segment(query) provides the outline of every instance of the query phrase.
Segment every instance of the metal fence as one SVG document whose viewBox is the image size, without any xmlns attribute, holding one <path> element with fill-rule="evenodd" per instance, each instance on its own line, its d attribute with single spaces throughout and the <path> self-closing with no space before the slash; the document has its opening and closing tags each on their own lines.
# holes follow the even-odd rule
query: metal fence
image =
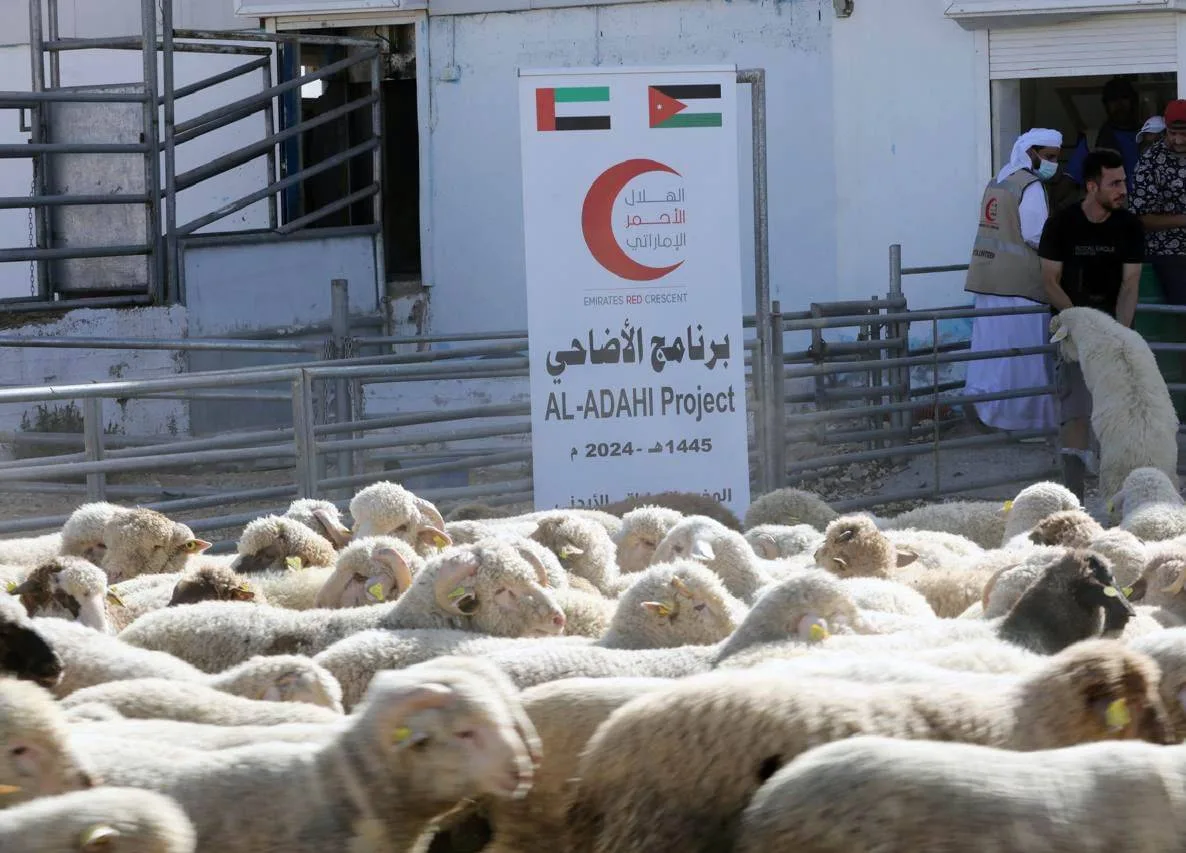
<svg viewBox="0 0 1186 853">
<path fill-rule="evenodd" d="M 208 241 L 286 241 L 303 239 L 326 217 L 370 200 L 366 221 L 316 230 L 317 236 L 379 235 L 382 228 L 381 146 L 381 40 L 309 34 L 174 29 L 172 3 L 159 4 L 154 0 L 141 0 L 141 36 L 62 39 L 58 28 L 58 0 L 29 0 L 32 92 L 0 92 L 0 112 L 19 111 L 21 128 L 31 134 L 28 144 L 0 145 L 0 159 L 31 159 L 33 177 L 29 196 L 0 197 L 0 209 L 29 209 L 32 245 L 0 248 L 0 263 L 31 263 L 31 295 L 0 300 L 5 311 L 37 311 L 52 307 L 106 307 L 185 302 L 184 258 L 185 247 Z M 64 53 L 96 50 L 141 52 L 144 80 L 134 85 L 61 86 L 61 58 Z M 263 157 L 267 164 L 263 184 L 222 205 L 181 223 L 177 222 L 178 194 Z M 84 141 L 61 113 L 62 109 L 138 104 L 142 113 L 137 142 Z M 279 163 L 278 152 L 299 150 L 302 136 L 319 127 L 342 126 L 359 110 L 369 110 L 370 135 L 312 164 Z M 59 264 L 143 257 L 146 266 L 138 280 L 107 282 L 102 296 L 62 285 Z M 255 116 L 261 121 L 262 137 L 178 174 L 178 149 L 211 133 Z M 308 119 L 301 117 L 299 99 L 291 97 L 306 85 L 360 68 L 370 92 Z M 260 91 L 178 122 L 177 105 L 216 86 L 254 74 L 260 78 Z M 360 163 L 367 182 L 325 203 L 302 206 L 308 181 L 333 169 L 349 169 Z M 78 171 L 84 157 L 100 171 L 115 158 L 140 157 L 140 167 L 110 182 L 87 180 L 88 193 L 71 192 L 55 171 Z M 244 57 L 245 62 L 182 86 L 175 86 L 177 53 Z M 130 243 L 122 233 L 106 234 L 89 215 L 112 206 L 131 207 L 134 220 L 143 217 L 143 238 Z M 268 211 L 267 229 L 219 232 L 216 226 L 236 213 L 265 200 Z M 347 55 L 302 74 L 298 65 L 277 84 L 274 79 L 301 50 L 336 49 Z M 385 281 L 382 240 L 374 239 L 377 281 Z M 282 197 L 302 203 L 281 205 Z"/>
</svg>

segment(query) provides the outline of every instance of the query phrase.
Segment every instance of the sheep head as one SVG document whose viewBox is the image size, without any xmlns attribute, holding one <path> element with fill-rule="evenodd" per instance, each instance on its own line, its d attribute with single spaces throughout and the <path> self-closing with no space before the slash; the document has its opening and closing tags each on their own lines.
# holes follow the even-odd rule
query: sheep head
<svg viewBox="0 0 1186 853">
<path fill-rule="evenodd" d="M 191 529 L 155 511 L 139 508 L 114 516 L 106 525 L 104 538 L 107 549 L 102 565 L 111 583 L 116 583 L 145 574 L 162 574 L 182 571 L 189 557 L 202 553 L 211 546 L 210 542 L 195 538 Z"/>
<path fill-rule="evenodd" d="M 92 787 L 94 783 L 70 745 L 67 725 L 61 709 L 56 705 L 52 695 L 42 688 L 24 681 L 6 679 L 0 682 L 0 809 L 41 797 L 58 795 Z"/>
<path fill-rule="evenodd" d="M 737 627 L 745 613 L 744 605 L 730 594 L 717 574 L 689 560 L 658 566 L 646 573 L 622 595 L 613 622 L 630 618 L 629 609 L 640 608 L 652 619 L 644 629 L 649 641 L 648 646 L 659 647 L 713 644 L 729 636 Z M 630 630 L 623 625 L 621 630 Z"/>
<path fill-rule="evenodd" d="M 342 523 L 338 509 L 334 504 L 327 501 L 308 499 L 298 499 L 290 505 L 284 516 L 305 525 L 315 533 L 333 544 L 333 548 L 340 550 L 351 542 L 351 530 Z M 325 565 L 325 563 L 318 563 L 315 565 Z"/>
<path fill-rule="evenodd" d="M 79 506 L 62 526 L 62 554 L 67 555 L 78 556 L 100 566 L 106 552 L 105 537 L 105 526 L 115 515 L 129 511 L 117 505 L 105 502 L 91 502 Z"/>
<path fill-rule="evenodd" d="M 1059 652 L 1037 670 L 1024 678 L 1020 687 L 1023 708 L 1035 710 L 1033 723 L 1027 720 L 1026 729 L 1048 747 L 1065 746 L 1094 741 L 1125 739 L 1141 739 L 1159 744 L 1174 743 L 1173 726 L 1159 691 L 1160 672 L 1156 663 L 1144 653 L 1126 647 L 1120 640 L 1082 640 Z"/>
<path fill-rule="evenodd" d="M 652 561 L 653 565 L 681 559 L 688 559 L 712 568 L 725 544 L 727 538 L 731 531 L 721 523 L 706 517 L 692 516 L 683 519 L 674 526 L 660 542 L 656 549 Z"/>
<path fill-rule="evenodd" d="M 1132 585 L 1129 597 L 1130 601 L 1139 601 L 1152 606 L 1173 606 L 1175 611 L 1182 607 L 1174 601 L 1186 585 L 1186 549 L 1173 546 L 1169 546 L 1150 557 L 1141 575 Z"/>
<path fill-rule="evenodd" d="M 877 527 L 873 520 L 863 515 L 840 516 L 829 524 L 825 531 L 825 542 L 814 552 L 815 563 L 840 577 L 868 576 L 890 578 L 894 569 L 904 567 L 915 561 L 918 555 L 909 549 L 896 547 Z"/>
<path fill-rule="evenodd" d="M 435 805 L 445 812 L 460 800 L 477 795 L 522 799 L 533 785 L 535 766 L 533 751 L 538 749 L 538 736 L 531 730 L 532 745 L 525 741 L 520 721 L 510 706 L 519 700 L 496 691 L 488 681 L 461 669 L 449 671 L 438 665 L 434 670 L 379 671 L 369 685 L 362 708 L 354 713 L 360 718 L 350 735 L 364 739 L 360 746 L 377 755 L 391 767 L 391 775 L 401 779 L 406 790 L 414 792 L 419 806 Z"/>
<path fill-rule="evenodd" d="M 655 506 L 643 506 L 626 513 L 622 519 L 622 528 L 614 539 L 619 570 L 624 573 L 640 572 L 651 565 L 658 545 L 667 534 L 683 517 L 679 511 Z"/>
<path fill-rule="evenodd" d="M 1063 510 L 1045 517 L 1031 531 L 1028 537 L 1033 544 L 1076 548 L 1088 547 L 1092 539 L 1104 532 L 1104 528 L 1083 510 Z"/>
<path fill-rule="evenodd" d="M 30 681 L 47 688 L 55 687 L 60 680 L 63 669 L 62 660 L 45 639 L 34 629 L 18 599 L 0 592 L 0 671 L 6 675 Z"/>
<path fill-rule="evenodd" d="M 30 616 L 55 617 L 72 620 L 102 633 L 112 633 L 107 617 L 106 606 L 108 599 L 107 578 L 103 571 L 82 558 L 61 555 L 34 568 L 20 585 L 13 585 L 7 592 L 18 597 Z"/>
<path fill-rule="evenodd" d="M 1133 469 L 1126 477 L 1119 491 L 1108 500 L 1107 508 L 1111 518 L 1124 517 L 1125 507 L 1134 508 L 1146 504 L 1164 504 L 1175 507 L 1181 507 L 1186 503 L 1168 476 L 1160 469 L 1149 467 Z"/>
<path fill-rule="evenodd" d="M 238 573 L 251 573 L 284 568 L 294 565 L 298 568 L 334 565 L 338 555 L 331 541 L 317 533 L 309 526 L 289 517 L 269 515 L 254 520 L 246 526 L 237 544 L 238 556 L 230 567 Z"/>
<path fill-rule="evenodd" d="M 350 513 L 355 521 L 352 533 L 357 538 L 372 536 L 395 536 L 413 546 L 418 554 L 426 555 L 447 547 L 453 543 L 445 528 L 445 521 L 434 505 L 397 484 L 387 481 L 373 484 L 356 493 L 350 503 Z"/>
<path fill-rule="evenodd" d="M 566 621 L 563 611 L 552 593 L 545 566 L 531 549 L 500 539 L 491 538 L 468 546 L 455 547 L 434 559 L 431 571 L 426 567 L 424 574 L 433 587 L 433 597 L 438 608 L 451 617 L 464 617 L 473 630 L 500 636 L 548 636 L 563 633 Z"/>
<path fill-rule="evenodd" d="M 412 586 L 414 572 L 420 569 L 423 562 L 410 545 L 394 537 L 361 538 L 343 550 L 338 558 L 334 573 L 325 583 L 316 600 L 316 607 L 356 607 L 396 600 Z"/>
<path fill-rule="evenodd" d="M 1072 330 L 1076 323 L 1076 315 L 1068 313 L 1077 310 L 1073 308 L 1062 310 L 1050 320 L 1049 329 L 1051 333 L 1049 344 L 1059 344 L 1062 357 L 1065 361 L 1074 362 L 1079 361 L 1078 351 L 1073 339 Z"/>
<path fill-rule="evenodd" d="M 187 572 L 175 584 L 171 598 L 167 606 L 177 606 L 205 601 L 233 601 L 253 603 L 257 600 L 257 594 L 250 584 L 228 567 L 220 564 L 209 563 Z"/>
</svg>

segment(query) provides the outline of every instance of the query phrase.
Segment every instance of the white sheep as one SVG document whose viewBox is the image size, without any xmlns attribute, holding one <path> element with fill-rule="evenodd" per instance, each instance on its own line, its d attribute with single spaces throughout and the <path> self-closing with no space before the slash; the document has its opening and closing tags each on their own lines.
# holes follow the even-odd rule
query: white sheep
<svg viewBox="0 0 1186 853">
<path fill-rule="evenodd" d="M 793 760 L 759 789 L 742 814 L 734 848 L 738 853 L 765 853 L 772 850 L 799 850 L 817 853 L 944 853 L 955 850 L 1006 851 L 1013 853 L 1104 853 L 1115 850 L 1167 851 L 1177 849 L 1186 830 L 1186 746 L 1165 747 L 1134 741 L 1092 743 L 1034 752 L 1020 752 L 988 746 L 873 736 L 860 736 L 816 747 Z M 1124 820 L 1110 819 L 1119 804 L 1123 804 Z"/>
<path fill-rule="evenodd" d="M 400 485 L 387 481 L 379 481 L 357 492 L 350 502 L 349 509 L 354 521 L 353 535 L 358 538 L 381 535 L 398 537 L 411 545 L 422 555 L 427 555 L 451 544 L 451 540 L 445 529 L 445 522 L 437 508 L 430 502 L 417 496 Z"/>
<path fill-rule="evenodd" d="M 430 559 L 407 591 L 396 602 L 341 609 L 294 611 L 264 606 L 248 608 L 233 603 L 209 602 L 145 614 L 119 636 L 132 646 L 169 652 L 207 672 L 215 672 L 254 655 L 313 654 L 352 633 L 373 628 L 450 628 L 471 630 L 500 636 L 551 635 L 563 632 L 566 618 L 547 584 L 546 572 L 530 550 L 519 550 L 509 543 L 490 538 L 474 545 L 453 547 Z"/>
<path fill-rule="evenodd" d="M 814 493 L 794 488 L 786 487 L 767 493 L 752 501 L 745 515 L 743 526 L 747 531 L 764 524 L 786 525 L 808 524 L 822 532 L 827 525 L 840 514 Z"/>
<path fill-rule="evenodd" d="M 210 547 L 211 543 L 195 538 L 189 527 L 152 510 L 139 508 L 116 514 L 108 521 L 104 529 L 105 552 L 101 566 L 113 584 L 145 574 L 161 574 L 182 571 L 190 557 L 200 554 Z"/>
<path fill-rule="evenodd" d="M 764 524 L 752 528 L 745 532 L 744 537 L 756 554 L 764 559 L 773 560 L 800 556 L 813 553 L 823 541 L 823 534 L 811 525 L 801 524 L 791 526 L 768 524 Z"/>
<path fill-rule="evenodd" d="M 272 570 L 283 571 L 294 564 L 299 568 L 316 567 L 332 567 L 339 557 L 332 541 L 316 532 L 313 528 L 293 518 L 269 515 L 255 519 L 246 526 L 237 543 L 237 555 L 229 565 L 237 573 L 251 573 Z"/>
<path fill-rule="evenodd" d="M 73 749 L 69 742 L 67 725 L 62 710 L 45 689 L 29 682 L 11 678 L 0 678 L 0 774 L 0 810 L 41 797 L 51 796 L 93 787 L 92 770 Z"/>
<path fill-rule="evenodd" d="M 1151 660 L 1115 641 L 1096 640 L 1068 648 L 1003 691 L 992 678 L 981 683 L 860 684 L 837 679 L 777 679 L 764 672 L 716 673 L 683 680 L 669 688 L 642 696 L 616 710 L 590 739 L 580 761 L 569 824 L 575 849 L 612 850 L 625 853 L 670 849 L 691 852 L 731 849 L 737 819 L 756 790 L 782 766 L 818 744 L 866 733 L 909 739 L 954 740 L 1022 750 L 1040 750 L 1097 740 L 1124 738 L 1170 743 L 1171 732 L 1157 689 L 1158 669 Z"/>
<path fill-rule="evenodd" d="M 283 516 L 301 522 L 319 535 L 332 542 L 335 547 L 340 550 L 350 543 L 352 535 L 350 529 L 341 522 L 340 512 L 335 504 L 329 501 L 310 499 L 298 499 L 291 503 Z"/>
<path fill-rule="evenodd" d="M 677 523 L 660 543 L 655 552 L 652 562 L 659 563 L 680 559 L 690 559 L 702 563 L 721 577 L 730 593 L 749 605 L 756 600 L 762 588 L 785 576 L 791 568 L 786 562 L 766 560 L 756 555 L 742 534 L 730 530 L 722 524 L 706 517 L 690 516 Z"/>
<path fill-rule="evenodd" d="M 227 726 L 260 725 L 273 725 L 286 722 L 331 723 L 342 713 L 302 702 L 286 702 L 250 699 L 225 693 L 200 682 L 165 679 L 143 678 L 107 683 L 82 689 L 59 701 L 64 709 L 94 702 L 110 706 L 125 718 L 167 719 Z"/>
<path fill-rule="evenodd" d="M 1004 535 L 1010 506 L 996 501 L 952 501 L 925 505 L 882 521 L 878 526 L 884 530 L 916 530 L 957 535 L 967 539 L 984 549 L 999 547 Z"/>
<path fill-rule="evenodd" d="M 617 563 L 621 573 L 633 573 L 642 571 L 651 564 L 655 549 L 671 528 L 683 518 L 682 512 L 664 507 L 645 505 L 623 514 L 621 529 L 613 540 L 617 550 Z"/>
<path fill-rule="evenodd" d="M 1079 363 L 1085 384 L 1092 397 L 1091 427 L 1100 444 L 1099 485 L 1101 493 L 1110 496 L 1118 492 L 1129 473 L 1137 468 L 1152 467 L 1164 472 L 1176 489 L 1180 487 L 1177 471 L 1178 457 L 1178 418 L 1167 388 L 1149 345 L 1139 333 L 1124 326 L 1104 312 L 1088 307 L 1072 307 L 1061 311 L 1050 320 L 1051 343 L 1059 342 L 1064 360 Z"/>
<path fill-rule="evenodd" d="M 98 567 L 80 557 L 60 556 L 50 559 L 34 568 L 20 585 L 10 586 L 9 595 L 18 596 L 30 616 L 54 617 L 75 620 L 81 624 L 104 633 L 111 633 L 113 629 L 108 619 L 108 590 L 107 575 Z"/>
<path fill-rule="evenodd" d="M 327 744 L 269 743 L 224 750 L 148 773 L 121 760 L 118 754 L 94 757 L 109 784 L 151 787 L 178 800 L 196 825 L 199 849 L 235 853 L 275 850 L 290 853 L 322 853 L 329 850 L 409 850 L 438 817 L 466 798 L 480 794 L 520 798 L 529 790 L 540 753 L 538 738 L 517 697 L 499 673 L 475 660 L 442 660 L 401 672 L 383 672 L 374 680 L 365 703 Z"/>
<path fill-rule="evenodd" d="M 614 541 L 602 526 L 593 520 L 562 512 L 556 512 L 537 518 L 537 528 L 529 538 L 541 544 L 557 556 L 562 567 L 573 577 L 584 578 L 602 595 L 617 597 L 634 579 L 620 577 Z"/>
<path fill-rule="evenodd" d="M 1025 487 L 1010 501 L 1005 501 L 1006 521 L 1005 530 L 1000 545 L 1004 545 L 1020 535 L 1029 533 L 1043 518 L 1060 511 L 1082 509 L 1080 501 L 1071 491 L 1061 484 L 1049 481 L 1044 481 Z"/>
<path fill-rule="evenodd" d="M 0 821 L 0 850 L 28 853 L 196 853 L 196 836 L 192 823 L 182 808 L 172 799 L 155 792 L 133 788 L 100 787 L 39 799 L 5 810 Z"/>
<path fill-rule="evenodd" d="M 343 549 L 338 556 L 334 571 L 324 583 L 315 600 L 315 608 L 354 607 L 395 600 L 411 586 L 414 575 L 423 568 L 424 561 L 413 548 L 401 539 L 385 536 L 360 538 Z"/>
<path fill-rule="evenodd" d="M 1109 509 L 1112 515 L 1121 515 L 1119 526 L 1147 542 L 1168 540 L 1186 533 L 1186 506 L 1176 487 L 1163 472 L 1155 468 L 1136 468 L 1127 475 L 1119 492 L 1111 497 Z"/>
</svg>

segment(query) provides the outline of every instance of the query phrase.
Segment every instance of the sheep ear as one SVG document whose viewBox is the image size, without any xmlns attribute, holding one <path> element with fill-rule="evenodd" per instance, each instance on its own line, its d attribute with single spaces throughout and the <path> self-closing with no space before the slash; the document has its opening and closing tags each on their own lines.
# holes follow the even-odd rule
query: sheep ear
<svg viewBox="0 0 1186 853">
<path fill-rule="evenodd" d="M 422 544 L 442 549 L 454 543 L 451 536 L 444 529 L 444 524 L 442 523 L 439 528 L 434 526 L 428 527 L 422 527 L 417 534 L 418 539 Z"/>
<path fill-rule="evenodd" d="M 395 548 L 384 547 L 375 549 L 372 553 L 370 559 L 371 565 L 378 564 L 379 570 L 390 569 L 394 578 L 400 595 L 412 585 L 412 576 L 411 571 L 404 558 Z M 368 581 L 368 592 L 370 587 L 370 582 Z"/>
<path fill-rule="evenodd" d="M 462 551 L 438 565 L 434 586 L 435 601 L 446 612 L 465 614 L 464 607 L 468 606 L 466 599 L 473 600 L 473 595 L 467 587 L 480 567 L 480 561 L 477 555 L 471 551 Z"/>
<path fill-rule="evenodd" d="M 698 538 L 692 543 L 692 547 L 690 553 L 690 557 L 695 560 L 710 561 L 715 559 L 715 552 L 711 544 L 704 539 Z"/>
<path fill-rule="evenodd" d="M 371 601 L 378 603 L 382 603 L 386 601 L 386 596 L 383 586 L 383 577 L 371 577 L 366 580 L 364 587 L 367 598 Z"/>
<path fill-rule="evenodd" d="M 381 693 L 380 704 L 375 709 L 378 715 L 377 732 L 383 744 L 399 749 L 421 742 L 427 736 L 408 727 L 408 717 L 424 710 L 447 707 L 456 700 L 454 692 L 448 687 L 439 683 L 411 683 Z"/>
<path fill-rule="evenodd" d="M 756 554 L 766 559 L 776 559 L 779 555 L 777 543 L 773 536 L 764 533 L 757 536 L 753 543 L 753 547 Z"/>
<path fill-rule="evenodd" d="M 110 605 L 121 607 L 125 606 L 122 600 L 115 590 L 109 588 L 106 594 L 106 600 Z"/>
<path fill-rule="evenodd" d="M 79 853 L 98 853 L 115 849 L 119 839 L 123 835 L 115 828 L 106 824 L 96 824 L 83 831 L 79 838 Z"/>
<path fill-rule="evenodd" d="M 238 601 L 254 601 L 255 597 L 255 593 L 250 587 L 245 584 L 241 584 L 230 591 L 230 596 L 231 600 Z"/>
<path fill-rule="evenodd" d="M 534 568 L 540 586 L 547 588 L 551 587 L 550 582 L 546 568 L 538 555 L 527 547 L 516 547 L 516 551 Z"/>
<path fill-rule="evenodd" d="M 1061 341 L 1067 337 L 1067 330 L 1063 327 L 1060 326 L 1050 337 L 1049 343 L 1053 344 Z"/>
<path fill-rule="evenodd" d="M 445 521 L 441 514 L 433 504 L 423 498 L 414 496 L 413 498 L 414 504 L 421 514 L 428 518 L 432 525 L 439 532 L 443 531 L 445 527 Z"/>
<path fill-rule="evenodd" d="M 567 561 L 573 558 L 584 555 L 585 551 L 570 542 L 566 542 L 558 549 L 557 556 L 563 561 Z"/>
<path fill-rule="evenodd" d="M 1184 584 L 1186 586 L 1186 565 L 1176 561 L 1178 566 L 1174 580 L 1168 585 L 1162 588 L 1162 592 L 1172 595 L 1176 595 L 1182 592 Z"/>
<path fill-rule="evenodd" d="M 651 613 L 661 618 L 668 618 L 674 613 L 674 606 L 668 603 L 651 601 L 646 601 L 641 604 L 642 607 Z"/>
<path fill-rule="evenodd" d="M 801 639 L 806 642 L 818 642 L 828 638 L 829 634 L 827 620 L 813 613 L 808 613 L 801 618 L 798 624 L 797 631 Z"/>
<path fill-rule="evenodd" d="M 838 542 L 847 542 L 853 539 L 856 533 L 855 529 L 849 528 L 842 531 L 837 535 L 836 540 Z"/>
<path fill-rule="evenodd" d="M 349 543 L 352 535 L 350 529 L 344 525 L 325 508 L 313 509 L 312 514 L 324 529 L 334 547 L 339 550 Z"/>
<path fill-rule="evenodd" d="M 897 558 L 897 567 L 901 568 L 911 564 L 917 560 L 919 555 L 911 549 L 903 547 L 896 548 Z"/>
</svg>

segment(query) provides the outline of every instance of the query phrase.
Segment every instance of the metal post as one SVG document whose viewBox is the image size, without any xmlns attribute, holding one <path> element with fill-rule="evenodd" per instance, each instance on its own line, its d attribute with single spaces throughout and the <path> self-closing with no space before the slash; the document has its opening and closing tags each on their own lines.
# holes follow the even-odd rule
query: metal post
<svg viewBox="0 0 1186 853">
<path fill-rule="evenodd" d="M 372 198 L 374 224 L 378 229 L 373 237 L 375 270 L 375 286 L 376 304 L 382 307 L 384 316 L 390 316 L 391 308 L 387 300 L 387 283 L 385 267 L 385 245 L 384 232 L 382 228 L 383 214 L 384 159 L 382 155 L 382 144 L 372 150 L 372 182 L 379 183 L 380 189 Z M 370 65 L 372 93 L 378 96 L 381 90 L 382 68 L 382 54 L 378 54 L 371 60 Z M 374 139 L 384 140 L 382 122 L 383 111 L 380 97 L 372 106 L 372 132 Z"/>
<path fill-rule="evenodd" d="M 42 0 L 29 0 L 31 73 L 31 84 L 34 92 L 45 91 L 44 68 L 44 43 L 42 27 Z M 49 103 L 43 101 L 30 108 L 31 143 L 35 144 L 47 142 L 48 128 L 46 113 L 51 107 Z M 38 154 L 32 160 L 33 173 L 31 194 L 35 197 L 46 196 L 48 189 L 47 171 L 48 157 L 44 154 Z M 50 209 L 44 206 L 33 209 L 36 249 L 49 248 L 50 218 Z M 38 299 L 49 300 L 51 296 L 49 281 L 49 261 L 32 261 L 35 267 Z"/>
<path fill-rule="evenodd" d="M 352 349 L 350 337 L 349 316 L 348 282 L 344 279 L 333 279 L 331 283 L 331 324 L 333 340 L 332 351 L 334 359 L 350 358 Z M 346 423 L 352 419 L 351 392 L 351 381 L 345 377 L 334 380 L 335 418 L 336 423 Z M 354 471 L 353 451 L 346 450 L 337 453 L 337 469 L 339 477 L 353 475 Z"/>
<path fill-rule="evenodd" d="M 897 313 L 902 310 L 893 300 L 903 297 L 902 279 L 901 248 L 900 244 L 894 244 L 889 247 L 889 282 L 888 297 L 891 303 L 889 313 Z M 888 375 L 891 382 L 895 387 L 895 391 L 890 402 L 899 403 L 905 402 L 909 397 L 909 383 L 910 369 L 906 367 L 890 368 Z M 894 321 L 889 324 L 888 331 L 889 337 L 903 341 L 896 354 L 887 351 L 888 357 L 903 357 L 908 354 L 909 346 L 908 334 L 910 325 Z M 897 411 L 891 414 L 891 425 L 894 432 L 898 437 L 893 443 L 907 444 L 910 437 L 905 433 L 910 421 L 908 411 Z M 893 459 L 894 464 L 900 464 L 904 461 L 901 457 Z"/>
<path fill-rule="evenodd" d="M 772 332 L 771 384 L 775 394 L 770 398 L 767 410 L 769 416 L 768 435 L 770 439 L 771 467 L 774 477 L 770 485 L 771 489 L 781 488 L 785 484 L 786 472 L 785 409 L 783 321 L 780 301 L 775 299 L 772 303 L 771 318 Z"/>
<path fill-rule="evenodd" d="M 163 286 L 165 269 L 162 247 L 160 173 L 160 154 L 158 98 L 156 0 L 141 0 L 142 52 L 144 82 L 143 129 L 144 142 L 147 147 L 145 155 L 145 191 L 148 197 L 145 208 L 146 220 L 146 244 L 150 250 L 146 260 L 149 286 L 155 303 L 159 304 L 168 297 Z"/>
<path fill-rule="evenodd" d="M 312 380 L 306 370 L 301 370 L 300 376 L 292 381 L 293 419 L 296 456 L 296 471 L 300 498 L 317 498 L 319 478 L 318 477 L 313 405 Z"/>
<path fill-rule="evenodd" d="M 270 98 L 264 113 L 266 138 L 271 138 L 275 132 L 275 110 L 276 102 L 275 98 Z M 281 177 L 277 172 L 277 166 L 276 145 L 271 145 L 267 153 L 267 164 L 268 184 L 278 181 Z M 277 194 L 269 192 L 267 198 L 270 230 L 274 231 L 279 227 L 278 206 Z M 273 76 L 271 62 L 262 68 L 264 86 L 264 90 L 272 89 L 273 84 Z"/>
<path fill-rule="evenodd" d="M 51 43 L 57 42 L 60 38 L 58 0 L 48 0 L 48 11 L 47 30 L 48 38 Z M 50 87 L 54 89 L 60 88 L 61 84 L 60 63 L 60 54 L 56 49 L 50 52 Z"/>
<path fill-rule="evenodd" d="M 755 301 L 757 344 L 752 362 L 755 392 L 759 408 L 758 427 L 758 446 L 764 451 L 759 454 L 759 484 L 761 493 L 774 489 L 775 476 L 768 453 L 774 439 L 768 434 L 770 418 L 765 407 L 773 405 L 778 392 L 773 386 L 771 364 L 773 351 L 770 318 L 770 279 L 769 268 L 767 151 L 765 70 L 760 68 L 738 71 L 737 81 L 751 84 L 752 143 L 754 179 Z"/>
<path fill-rule="evenodd" d="M 167 204 L 165 226 L 165 257 L 163 265 L 158 264 L 158 269 L 164 268 L 164 290 L 166 303 L 184 302 L 178 271 L 175 151 L 175 110 L 173 5 L 172 0 L 167 0 L 162 5 L 162 65 L 163 79 L 165 192 Z M 154 91 L 154 113 L 156 100 Z"/>
<path fill-rule="evenodd" d="M 932 413 L 933 433 L 934 484 L 933 499 L 937 500 L 942 496 L 941 481 L 941 457 L 939 399 L 939 382 L 938 333 L 937 318 L 933 318 L 932 323 L 933 381 Z"/>
<path fill-rule="evenodd" d="M 103 432 L 102 398 L 92 397 L 83 399 L 83 431 L 85 460 L 89 462 L 101 461 L 104 457 Z M 106 501 L 106 474 L 101 472 L 86 473 L 86 492 L 88 502 Z"/>
</svg>

